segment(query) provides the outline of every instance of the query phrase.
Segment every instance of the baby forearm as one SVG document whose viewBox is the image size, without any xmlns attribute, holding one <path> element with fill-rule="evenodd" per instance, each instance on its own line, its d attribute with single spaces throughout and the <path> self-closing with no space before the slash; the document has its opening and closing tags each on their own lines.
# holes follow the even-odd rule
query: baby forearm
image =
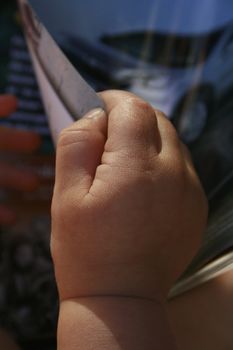
<svg viewBox="0 0 233 350">
<path fill-rule="evenodd" d="M 137 298 L 104 296 L 102 297 L 90 297 L 64 301 L 61 303 L 58 330 L 58 350 L 121 350 L 153 350 L 157 349 L 170 350 L 175 350 L 176 346 L 167 321 L 167 317 L 165 312 L 163 306 L 153 301 Z"/>
</svg>

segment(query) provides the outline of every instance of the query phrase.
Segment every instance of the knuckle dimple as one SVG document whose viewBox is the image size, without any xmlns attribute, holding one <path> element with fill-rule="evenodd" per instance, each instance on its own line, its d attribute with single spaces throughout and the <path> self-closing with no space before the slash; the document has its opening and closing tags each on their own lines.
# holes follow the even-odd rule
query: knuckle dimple
<svg viewBox="0 0 233 350">
<path fill-rule="evenodd" d="M 154 115 L 154 110 L 150 104 L 144 100 L 138 97 L 136 97 L 132 96 L 134 97 L 130 97 L 125 100 L 126 105 L 132 110 L 137 111 L 139 111 L 144 114 L 149 114 L 153 113 Z"/>
</svg>

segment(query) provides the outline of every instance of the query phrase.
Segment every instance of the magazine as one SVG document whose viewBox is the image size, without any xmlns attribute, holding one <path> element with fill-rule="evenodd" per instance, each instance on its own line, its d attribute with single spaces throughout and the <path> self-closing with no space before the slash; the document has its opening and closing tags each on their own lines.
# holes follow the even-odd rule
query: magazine
<svg viewBox="0 0 233 350">
<path fill-rule="evenodd" d="M 195 79 L 186 79 L 190 72 L 185 71 L 186 77 L 185 83 L 180 76 L 170 81 L 171 95 L 170 104 L 163 105 L 159 97 L 150 86 L 160 85 L 169 78 L 167 73 L 180 72 L 183 60 L 181 54 L 173 63 L 173 69 L 161 66 L 164 58 L 161 53 L 156 62 L 152 56 L 145 59 L 137 54 L 141 47 L 142 33 L 126 33 L 119 35 L 103 36 L 100 43 L 94 43 L 77 36 L 66 34 L 60 37 L 60 49 L 38 18 L 26 0 L 19 0 L 27 41 L 55 143 L 60 131 L 94 107 L 104 107 L 103 103 L 92 89 L 107 88 L 124 88 L 141 96 L 166 113 L 174 124 L 180 136 L 190 149 L 197 170 L 209 200 L 210 212 L 208 225 L 200 250 L 187 270 L 169 293 L 171 298 L 188 290 L 228 270 L 233 268 L 233 140 L 233 104 L 231 99 L 233 88 L 233 78 L 225 79 L 221 87 L 219 83 L 223 76 L 232 76 L 233 70 L 233 24 L 229 23 L 213 32 L 190 38 L 183 36 L 172 36 L 175 48 L 181 41 L 183 46 L 188 48 L 191 43 L 195 42 L 195 47 L 201 50 L 203 45 L 208 45 L 204 63 L 199 70 L 200 63 L 197 56 L 193 56 L 193 61 L 189 63 L 195 72 Z M 219 75 L 215 74 L 222 51 L 227 49 L 229 58 L 225 56 L 225 65 Z M 151 33 L 150 37 L 155 43 L 159 42 L 161 48 L 166 38 L 164 33 Z M 145 79 L 150 79 L 151 84 L 145 84 Z M 90 87 L 85 80 L 89 81 Z M 94 55 L 95 60 L 91 59 Z M 126 43 L 131 45 L 122 45 Z M 80 72 L 85 79 L 81 77 Z"/>
</svg>

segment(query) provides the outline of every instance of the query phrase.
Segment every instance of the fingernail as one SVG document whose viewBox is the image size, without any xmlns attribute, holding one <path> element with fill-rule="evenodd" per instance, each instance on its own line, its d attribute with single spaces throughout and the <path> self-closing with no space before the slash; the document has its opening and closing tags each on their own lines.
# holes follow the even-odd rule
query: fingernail
<svg viewBox="0 0 233 350">
<path fill-rule="evenodd" d="M 101 117 L 105 115 L 105 111 L 101 108 L 96 108 L 92 110 L 85 115 L 84 114 L 84 118 L 93 119 L 95 119 Z"/>
</svg>

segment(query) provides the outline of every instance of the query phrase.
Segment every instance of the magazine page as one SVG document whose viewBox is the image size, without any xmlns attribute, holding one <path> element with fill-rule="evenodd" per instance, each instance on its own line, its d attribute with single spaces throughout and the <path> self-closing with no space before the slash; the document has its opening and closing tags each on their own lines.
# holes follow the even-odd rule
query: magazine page
<svg viewBox="0 0 233 350">
<path fill-rule="evenodd" d="M 52 137 L 56 145 L 58 136 L 62 130 L 72 124 L 74 121 L 73 119 L 59 97 L 57 95 L 53 87 L 48 79 L 31 47 L 30 42 L 27 43 L 30 49 L 31 56 L 39 85 L 46 112 L 48 119 Z"/>
<path fill-rule="evenodd" d="M 53 138 L 56 142 L 61 130 L 68 126 L 74 121 L 80 118 L 90 110 L 97 107 L 104 108 L 103 102 L 72 65 L 57 45 L 41 22 L 39 21 L 27 0 L 19 0 L 19 5 L 29 48 L 31 54 L 35 69 L 41 89 L 52 133 Z"/>
</svg>

